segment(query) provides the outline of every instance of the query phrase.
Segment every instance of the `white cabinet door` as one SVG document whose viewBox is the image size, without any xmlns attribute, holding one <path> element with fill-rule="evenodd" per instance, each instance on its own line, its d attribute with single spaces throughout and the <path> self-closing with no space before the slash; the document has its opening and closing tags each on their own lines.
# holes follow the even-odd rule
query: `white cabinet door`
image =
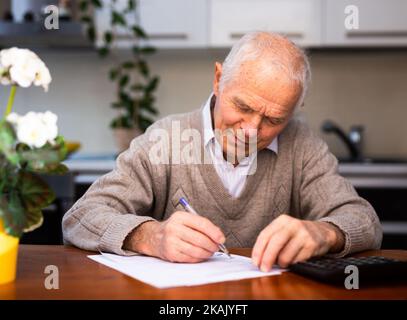
<svg viewBox="0 0 407 320">
<path fill-rule="evenodd" d="M 131 25 L 137 21 L 145 31 L 149 37 L 148 43 L 159 48 L 174 48 L 207 47 L 207 40 L 208 0 L 138 0 L 137 16 L 126 16 L 127 20 Z M 98 44 L 100 45 L 104 31 L 109 27 L 111 17 L 111 0 L 104 0 L 104 8 L 101 10 L 97 10 L 95 17 L 96 19 Z M 132 42 L 130 41 L 131 35 L 122 28 L 116 28 L 115 32 L 116 36 L 115 47 L 126 48 L 131 46 Z M 127 4 L 127 0 L 116 0 L 114 6 L 118 9 L 126 8 Z"/>
<path fill-rule="evenodd" d="M 215 0 L 211 0 L 210 15 L 210 45 L 214 47 L 229 47 L 247 32 L 257 30 L 264 30 L 277 32 L 285 35 L 298 44 L 304 46 L 316 46 L 320 44 L 321 40 L 321 0 Z"/>
<path fill-rule="evenodd" d="M 139 0 L 139 14 L 141 26 L 143 27 L 150 38 L 150 43 L 160 48 L 168 47 L 179 48 L 188 47 L 207 47 L 207 38 L 208 0 Z"/>
<path fill-rule="evenodd" d="M 323 39 L 324 44 L 328 46 L 394 46 L 407 45 L 407 0 L 326 0 L 326 4 L 324 16 L 326 17 Z M 352 29 L 357 26 L 355 23 L 355 11 L 358 14 L 358 29 Z M 347 26 L 345 26 L 345 19 L 349 17 L 347 21 Z M 345 12 L 347 6 L 349 11 Z"/>
</svg>

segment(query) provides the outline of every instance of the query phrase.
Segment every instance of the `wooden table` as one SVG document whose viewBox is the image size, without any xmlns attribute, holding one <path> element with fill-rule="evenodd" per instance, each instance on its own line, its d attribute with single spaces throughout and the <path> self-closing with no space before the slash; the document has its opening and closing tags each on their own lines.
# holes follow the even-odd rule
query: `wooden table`
<svg viewBox="0 0 407 320">
<path fill-rule="evenodd" d="M 68 246 L 52 246 L 20 245 L 17 278 L 15 282 L 0 286 L 0 299 L 353 299 L 407 299 L 407 283 L 382 284 L 356 290 L 346 290 L 345 288 L 321 283 L 287 272 L 279 276 L 275 276 L 197 286 L 166 289 L 157 289 L 127 276 L 87 258 L 87 255 L 92 253 Z M 43 284 L 47 275 L 43 271 L 47 265 L 54 265 L 58 267 L 60 277 L 58 290 L 47 290 Z M 407 260 L 407 251 L 382 250 L 365 252 L 357 255 L 378 255 Z M 232 253 L 250 256 L 250 249 L 231 249 Z"/>
</svg>

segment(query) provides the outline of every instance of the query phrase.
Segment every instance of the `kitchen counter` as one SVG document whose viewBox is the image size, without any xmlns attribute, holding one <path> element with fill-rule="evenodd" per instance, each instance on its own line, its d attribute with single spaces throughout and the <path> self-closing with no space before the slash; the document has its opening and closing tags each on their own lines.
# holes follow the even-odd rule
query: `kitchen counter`
<svg viewBox="0 0 407 320">
<path fill-rule="evenodd" d="M 403 188 L 407 187 L 407 164 L 397 163 L 388 164 L 372 163 L 339 163 L 339 173 L 350 180 L 355 187 L 382 188 Z M 115 155 L 101 155 L 99 156 L 83 156 L 69 159 L 64 162 L 75 175 L 75 182 L 78 184 L 92 184 L 96 179 L 114 169 L 115 165 Z"/>
<path fill-rule="evenodd" d="M 372 188 L 407 188 L 407 163 L 394 163 L 390 164 L 372 163 L 339 163 L 339 173 L 343 176 L 350 180 L 355 187 Z"/>
</svg>

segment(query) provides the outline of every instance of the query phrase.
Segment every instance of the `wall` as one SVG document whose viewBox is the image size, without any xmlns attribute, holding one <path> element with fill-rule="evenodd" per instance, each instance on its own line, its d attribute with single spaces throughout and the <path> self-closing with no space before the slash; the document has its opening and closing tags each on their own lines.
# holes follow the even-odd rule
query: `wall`
<svg viewBox="0 0 407 320">
<path fill-rule="evenodd" d="M 328 118 L 337 122 L 346 129 L 353 124 L 363 124 L 366 128 L 365 153 L 370 156 L 394 156 L 407 157 L 407 124 L 407 51 L 317 51 L 310 54 L 313 76 L 312 82 L 304 111 L 311 126 L 318 131 L 323 120 Z M 16 102 L 16 111 L 23 112 L 33 109 L 38 110 L 52 110 L 58 114 L 61 133 L 68 139 L 82 141 L 84 153 L 103 153 L 115 151 L 115 145 L 108 124 L 116 112 L 109 107 L 114 98 L 114 88 L 107 78 L 108 69 L 115 59 L 102 60 L 92 51 L 71 51 L 38 52 L 49 67 L 54 80 L 47 95 L 39 88 L 19 90 Z M 152 70 L 161 77 L 161 84 L 157 93 L 157 104 L 162 116 L 174 113 L 189 111 L 200 106 L 206 99 L 211 91 L 212 77 L 215 61 L 221 61 L 227 52 L 226 50 L 202 50 L 170 51 L 160 52 L 150 59 Z M 345 156 L 346 151 L 336 137 L 324 136 L 334 153 Z M 6 92 L 2 89 L 0 98 L 5 102 Z"/>
</svg>

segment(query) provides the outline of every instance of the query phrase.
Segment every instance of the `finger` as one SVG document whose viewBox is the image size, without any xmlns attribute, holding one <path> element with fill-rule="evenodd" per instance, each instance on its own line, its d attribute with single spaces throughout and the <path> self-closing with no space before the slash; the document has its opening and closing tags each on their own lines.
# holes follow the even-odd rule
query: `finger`
<svg viewBox="0 0 407 320">
<path fill-rule="evenodd" d="M 171 243 L 171 248 L 168 248 L 161 257 L 166 260 L 171 262 L 186 263 L 193 263 L 201 261 L 201 259 L 195 258 L 182 252 L 181 248 L 182 248 L 181 241 L 183 240 L 177 239 Z"/>
<path fill-rule="evenodd" d="M 292 233 L 287 229 L 282 229 L 281 231 L 275 234 L 270 238 L 266 248 L 263 254 L 260 265 L 260 269 L 264 272 L 268 272 L 272 267 L 275 263 L 277 257 L 279 253 L 285 246 L 292 237 Z"/>
<path fill-rule="evenodd" d="M 305 261 L 309 259 L 313 256 L 313 251 L 304 246 L 296 256 L 294 259 L 294 263 L 301 262 Z"/>
<path fill-rule="evenodd" d="M 252 252 L 252 260 L 254 265 L 260 268 L 260 264 L 263 253 L 266 247 L 270 237 L 270 234 L 265 232 L 266 231 L 262 231 L 257 238 L 254 246 Z"/>
<path fill-rule="evenodd" d="M 282 227 L 277 219 L 271 223 L 264 229 L 262 230 L 256 240 L 254 247 L 253 246 L 252 256 L 253 264 L 260 268 L 260 264 L 261 260 L 270 238 L 275 233 L 279 231 Z"/>
<path fill-rule="evenodd" d="M 176 254 L 175 258 L 171 261 L 173 262 L 184 263 L 197 263 L 202 261 L 202 259 L 195 258 L 188 255 L 180 251 L 179 250 Z"/>
<path fill-rule="evenodd" d="M 295 259 L 304 246 L 302 239 L 295 237 L 290 240 L 280 252 L 277 257 L 278 265 L 283 268 L 287 267 L 295 261 Z"/>
<path fill-rule="evenodd" d="M 216 243 L 225 243 L 225 237 L 223 233 L 220 228 L 215 225 L 207 218 L 192 214 L 187 213 L 180 218 L 182 223 L 187 226 L 196 230 L 204 234 L 210 238 Z"/>
<path fill-rule="evenodd" d="M 194 259 L 199 259 L 197 260 L 201 261 L 205 260 L 209 258 L 214 254 L 201 248 L 190 244 L 190 243 L 183 241 L 181 241 L 178 245 L 178 249 L 181 253 L 190 257 Z"/>
<path fill-rule="evenodd" d="M 183 226 L 182 230 L 179 235 L 180 239 L 193 245 L 199 247 L 212 254 L 217 251 L 219 250 L 217 242 L 216 244 L 212 239 L 198 231 L 194 229 L 192 229 L 186 226 Z"/>
</svg>

